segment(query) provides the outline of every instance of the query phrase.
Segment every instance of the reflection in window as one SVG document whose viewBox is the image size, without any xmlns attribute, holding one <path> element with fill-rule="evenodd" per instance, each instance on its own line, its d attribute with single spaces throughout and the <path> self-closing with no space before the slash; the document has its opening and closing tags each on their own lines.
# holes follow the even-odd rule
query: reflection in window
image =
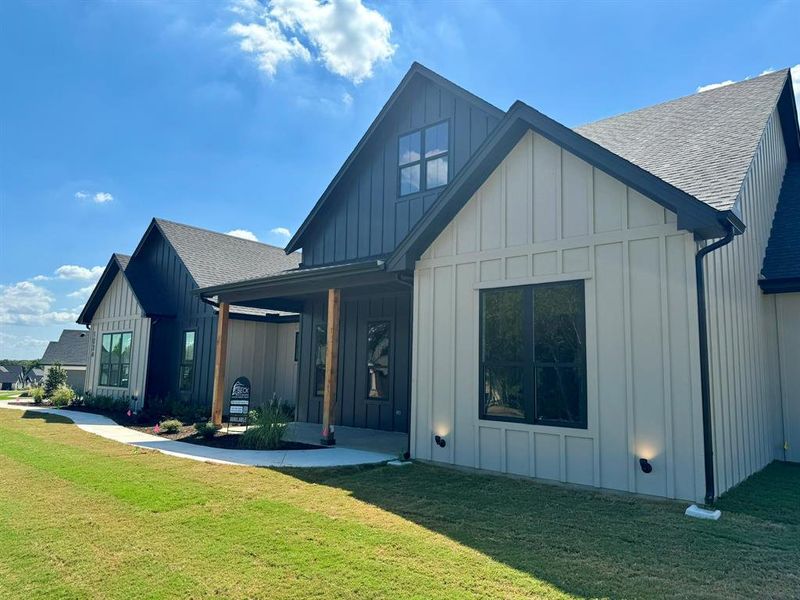
<svg viewBox="0 0 800 600">
<path fill-rule="evenodd" d="M 584 290 L 583 281 L 576 281 L 482 291 L 481 296 L 481 394 L 480 414 L 482 418 L 525 421 L 530 423 L 586 428 L 585 339 Z"/>
<path fill-rule="evenodd" d="M 101 351 L 99 385 L 110 387 L 127 387 L 129 383 L 131 349 L 132 335 L 129 331 L 124 333 L 115 333 L 103 334 L 101 340 Z"/>
<path fill-rule="evenodd" d="M 368 398 L 373 399 L 384 399 L 388 397 L 389 374 L 390 321 L 379 321 L 367 323 L 367 344 Z"/>
<path fill-rule="evenodd" d="M 188 330 L 190 331 L 184 331 L 179 376 L 179 385 L 181 391 L 191 391 L 192 387 L 196 331 Z"/>
<path fill-rule="evenodd" d="M 314 384 L 315 395 L 320 396 L 324 395 L 326 365 L 327 329 L 326 323 L 318 323 L 315 328 L 315 361 Z"/>
<path fill-rule="evenodd" d="M 398 158 L 399 174 L 400 182 L 399 188 L 400 197 L 422 191 L 424 181 L 424 189 L 433 189 L 447 184 L 449 175 L 449 123 L 446 121 L 399 137 Z M 424 161 L 422 150 L 424 145 Z"/>
</svg>

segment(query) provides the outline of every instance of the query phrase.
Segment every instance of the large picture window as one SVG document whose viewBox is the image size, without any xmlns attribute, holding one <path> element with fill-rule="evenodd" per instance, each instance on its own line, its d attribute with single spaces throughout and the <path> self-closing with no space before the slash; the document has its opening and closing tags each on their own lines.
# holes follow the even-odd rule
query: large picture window
<svg viewBox="0 0 800 600">
<path fill-rule="evenodd" d="M 367 387 L 367 395 L 369 399 L 388 399 L 389 377 L 390 325 L 390 321 L 375 321 L 367 323 L 367 372 L 368 376 Z"/>
<path fill-rule="evenodd" d="M 128 387 L 129 384 L 132 332 L 102 334 L 101 340 L 101 351 L 100 364 L 99 385 L 109 387 Z"/>
<path fill-rule="evenodd" d="M 449 149 L 449 124 L 446 120 L 429 127 L 400 136 L 398 152 L 399 182 L 399 195 L 403 196 L 444 186 L 448 183 L 449 169 L 448 153 Z"/>
<path fill-rule="evenodd" d="M 184 392 L 191 391 L 192 387 L 194 366 L 195 346 L 196 332 L 193 330 L 188 330 L 183 332 L 183 341 L 181 349 L 181 358 L 179 379 L 180 390 Z"/>
<path fill-rule="evenodd" d="M 569 427 L 587 428 L 586 391 L 584 285 L 582 280 L 481 291 L 480 335 L 481 383 L 480 418 Z"/>
<path fill-rule="evenodd" d="M 327 333 L 327 326 L 324 322 L 316 325 L 315 330 L 314 348 L 315 356 L 314 387 L 315 395 L 320 396 L 324 395 L 326 363 Z"/>
</svg>

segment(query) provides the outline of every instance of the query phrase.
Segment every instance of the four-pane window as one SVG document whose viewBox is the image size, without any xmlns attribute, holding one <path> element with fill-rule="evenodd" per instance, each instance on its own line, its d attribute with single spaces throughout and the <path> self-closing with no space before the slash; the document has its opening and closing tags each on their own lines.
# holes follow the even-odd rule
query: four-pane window
<svg viewBox="0 0 800 600">
<path fill-rule="evenodd" d="M 368 377 L 367 386 L 368 391 L 367 395 L 369 399 L 388 399 L 389 374 L 390 326 L 390 321 L 374 321 L 367 324 L 367 373 Z"/>
<path fill-rule="evenodd" d="M 480 418 L 559 426 L 583 428 L 587 427 L 586 394 L 584 281 L 564 282 L 481 291 L 481 351 Z"/>
<path fill-rule="evenodd" d="M 324 395 L 326 363 L 327 333 L 327 326 L 324 322 L 316 325 L 315 330 L 315 344 L 314 348 L 315 354 L 315 361 L 314 384 L 315 395 L 320 396 Z"/>
<path fill-rule="evenodd" d="M 449 123 L 445 121 L 399 137 L 398 163 L 399 169 L 399 194 L 403 196 L 444 186 L 448 183 L 449 171 Z"/>
<path fill-rule="evenodd" d="M 102 334 L 101 340 L 101 348 L 99 386 L 111 387 L 128 387 L 129 384 L 132 332 Z"/>
</svg>

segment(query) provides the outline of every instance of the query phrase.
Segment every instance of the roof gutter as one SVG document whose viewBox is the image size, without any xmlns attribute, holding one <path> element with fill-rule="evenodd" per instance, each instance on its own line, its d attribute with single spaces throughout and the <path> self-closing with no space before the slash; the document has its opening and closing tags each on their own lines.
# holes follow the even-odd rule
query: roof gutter
<svg viewBox="0 0 800 600">
<path fill-rule="evenodd" d="M 733 223 L 726 221 L 724 225 L 728 231 L 724 237 L 703 247 L 696 253 L 695 261 L 700 363 L 702 415 L 705 477 L 705 504 L 712 505 L 716 497 L 713 453 L 712 424 L 710 389 L 707 314 L 705 287 L 704 260 L 705 256 L 724 246 L 729 244 L 737 233 L 741 233 Z"/>
</svg>

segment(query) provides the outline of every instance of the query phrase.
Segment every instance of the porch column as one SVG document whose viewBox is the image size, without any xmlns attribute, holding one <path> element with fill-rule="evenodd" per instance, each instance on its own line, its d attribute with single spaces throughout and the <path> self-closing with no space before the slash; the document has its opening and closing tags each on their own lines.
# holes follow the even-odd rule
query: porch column
<svg viewBox="0 0 800 600">
<path fill-rule="evenodd" d="M 336 398 L 338 367 L 339 326 L 340 312 L 340 289 L 329 289 L 328 294 L 327 321 L 326 356 L 322 425 L 322 437 L 321 442 L 326 445 L 335 445 L 334 424 L 334 413 Z"/>
<path fill-rule="evenodd" d="M 215 365 L 213 395 L 212 410 L 212 421 L 216 426 L 221 426 L 223 413 L 225 389 L 225 373 L 227 358 L 227 348 L 229 313 L 229 304 L 225 302 L 219 302 L 218 323 L 216 341 Z"/>
</svg>

